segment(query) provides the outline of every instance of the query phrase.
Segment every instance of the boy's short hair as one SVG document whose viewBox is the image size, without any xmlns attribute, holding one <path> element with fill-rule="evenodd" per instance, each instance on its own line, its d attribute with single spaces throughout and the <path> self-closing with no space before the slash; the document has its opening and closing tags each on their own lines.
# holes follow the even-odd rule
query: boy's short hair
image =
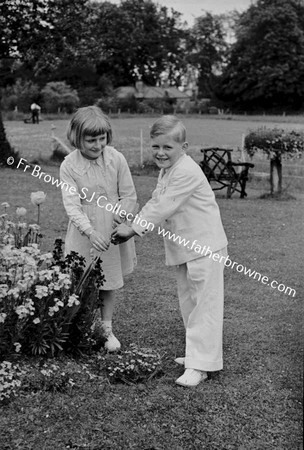
<svg viewBox="0 0 304 450">
<path fill-rule="evenodd" d="M 156 137 L 161 135 L 170 134 L 176 142 L 183 143 L 186 141 L 186 129 L 184 125 L 181 120 L 179 120 L 176 116 L 172 115 L 164 115 L 157 120 L 152 126 L 150 132 L 150 136 L 152 139 Z"/>
<path fill-rule="evenodd" d="M 100 108 L 96 106 L 86 106 L 78 109 L 72 118 L 68 127 L 67 133 L 67 137 L 72 146 L 76 148 L 81 149 L 83 144 L 83 140 L 85 136 L 90 136 L 94 137 L 106 133 L 107 135 L 107 144 L 110 144 L 112 140 L 112 130 L 110 122 L 108 116 L 104 114 Z"/>
</svg>

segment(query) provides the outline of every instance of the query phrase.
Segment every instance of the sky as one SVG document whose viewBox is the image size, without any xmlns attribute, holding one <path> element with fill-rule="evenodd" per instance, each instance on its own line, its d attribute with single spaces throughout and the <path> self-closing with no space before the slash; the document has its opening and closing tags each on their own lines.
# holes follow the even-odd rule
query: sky
<svg viewBox="0 0 304 450">
<path fill-rule="evenodd" d="M 227 12 L 235 9 L 241 12 L 245 10 L 249 7 L 253 0 L 153 0 L 157 3 L 168 8 L 172 8 L 179 12 L 183 14 L 182 19 L 186 20 L 191 27 L 194 22 L 194 18 L 200 16 L 206 11 L 210 12 L 213 14 L 219 14 Z M 109 0 L 113 3 L 119 4 L 121 0 Z"/>
</svg>

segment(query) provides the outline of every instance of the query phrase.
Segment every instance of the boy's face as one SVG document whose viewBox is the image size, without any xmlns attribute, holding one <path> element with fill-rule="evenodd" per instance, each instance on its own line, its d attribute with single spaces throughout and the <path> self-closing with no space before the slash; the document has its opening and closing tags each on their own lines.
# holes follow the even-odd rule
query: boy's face
<svg viewBox="0 0 304 450">
<path fill-rule="evenodd" d="M 151 141 L 152 156 L 154 161 L 160 169 L 168 169 L 174 165 L 178 160 L 182 156 L 183 156 L 188 146 L 187 142 L 179 143 L 175 141 L 172 135 L 167 134 L 165 135 L 161 135 L 154 137 Z"/>
</svg>

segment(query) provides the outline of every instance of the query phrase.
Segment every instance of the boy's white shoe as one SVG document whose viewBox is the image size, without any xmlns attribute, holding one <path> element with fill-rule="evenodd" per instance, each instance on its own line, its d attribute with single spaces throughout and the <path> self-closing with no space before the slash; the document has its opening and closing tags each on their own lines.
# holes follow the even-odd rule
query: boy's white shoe
<svg viewBox="0 0 304 450">
<path fill-rule="evenodd" d="M 106 341 L 104 345 L 104 348 L 109 352 L 114 352 L 120 350 L 121 346 L 121 345 L 119 341 L 115 336 L 112 331 L 106 336 Z"/>
<path fill-rule="evenodd" d="M 182 386 L 187 387 L 192 387 L 196 386 L 201 382 L 206 380 L 207 378 L 207 374 L 206 372 L 194 369 L 186 369 L 183 375 L 176 380 L 176 383 Z"/>
<path fill-rule="evenodd" d="M 185 357 L 179 357 L 174 360 L 177 364 L 184 366 L 185 362 Z"/>
</svg>

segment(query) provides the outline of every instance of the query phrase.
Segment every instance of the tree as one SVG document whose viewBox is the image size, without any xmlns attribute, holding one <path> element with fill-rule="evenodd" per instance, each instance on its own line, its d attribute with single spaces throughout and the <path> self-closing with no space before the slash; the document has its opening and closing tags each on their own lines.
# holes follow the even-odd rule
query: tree
<svg viewBox="0 0 304 450">
<path fill-rule="evenodd" d="M 162 73 L 166 72 L 171 84 L 178 84 L 184 59 L 184 42 L 185 32 L 180 21 L 180 13 L 158 5 L 151 0 L 124 0 L 119 6 L 108 2 L 91 2 L 87 0 L 17 0 L 5 0 L 0 5 L 0 13 L 3 17 L 3 33 L 0 29 L 0 35 L 3 46 L 3 53 L 13 61 L 15 77 L 26 77 L 42 85 L 50 81 L 64 80 L 75 89 L 96 85 L 100 76 L 107 76 L 114 86 L 132 83 L 140 76 L 149 84 L 155 84 L 161 80 Z"/>
<path fill-rule="evenodd" d="M 285 109 L 297 110 L 304 106 L 304 6 L 303 1 L 295 0 L 258 0 L 256 4 L 252 5 L 241 16 L 236 28 L 236 41 L 232 47 L 229 62 L 223 74 L 221 88 L 219 93 L 222 98 L 241 108 L 254 110 Z"/>
<path fill-rule="evenodd" d="M 180 24 L 180 14 L 172 9 L 170 15 L 166 7 L 161 7 L 150 0 L 125 0 L 118 6 L 107 3 L 95 4 L 95 20 L 99 27 L 94 27 L 97 33 L 96 38 L 99 44 L 97 54 L 98 63 L 97 70 L 100 75 L 105 75 L 111 78 L 114 86 L 133 83 L 140 76 L 144 82 L 154 85 L 161 80 L 162 73 L 166 71 L 167 77 L 172 84 L 177 83 L 180 76 L 179 72 L 184 60 L 183 40 L 186 35 Z"/>
<path fill-rule="evenodd" d="M 0 5 L 0 73 L 1 87 L 14 84 L 16 76 L 26 77 L 43 84 L 53 76 L 56 80 L 57 73 L 63 63 L 80 67 L 91 63 L 90 57 L 95 56 L 95 41 L 90 39 L 91 30 L 87 26 L 87 0 L 1 0 Z M 1 153 L 6 146 L 3 140 L 0 149 Z M 0 128 L 4 130 L 1 115 L 0 120 Z M 70 103 L 74 99 L 66 98 L 66 102 Z"/>
<path fill-rule="evenodd" d="M 8 84 L 13 84 L 12 72 L 23 48 L 25 48 L 25 43 L 33 38 L 35 34 L 41 32 L 49 24 L 45 21 L 46 15 L 46 0 L 35 0 L 31 1 L 25 0 L 20 0 L 17 2 L 14 0 L 3 0 L 0 4 L 0 87 L 4 87 Z M 0 112 L 0 165 L 6 165 L 8 156 L 16 156 L 7 140 L 3 123 L 1 111 Z"/>
<path fill-rule="evenodd" d="M 215 85 L 217 77 L 222 71 L 223 65 L 225 61 L 228 45 L 226 39 L 223 20 L 223 16 L 214 16 L 207 12 L 206 14 L 196 19 L 194 25 L 190 31 L 188 39 L 188 47 L 187 49 L 188 55 L 187 59 L 191 66 L 195 67 L 199 73 L 198 78 L 198 82 L 199 92 L 201 97 L 213 97 Z"/>
</svg>

